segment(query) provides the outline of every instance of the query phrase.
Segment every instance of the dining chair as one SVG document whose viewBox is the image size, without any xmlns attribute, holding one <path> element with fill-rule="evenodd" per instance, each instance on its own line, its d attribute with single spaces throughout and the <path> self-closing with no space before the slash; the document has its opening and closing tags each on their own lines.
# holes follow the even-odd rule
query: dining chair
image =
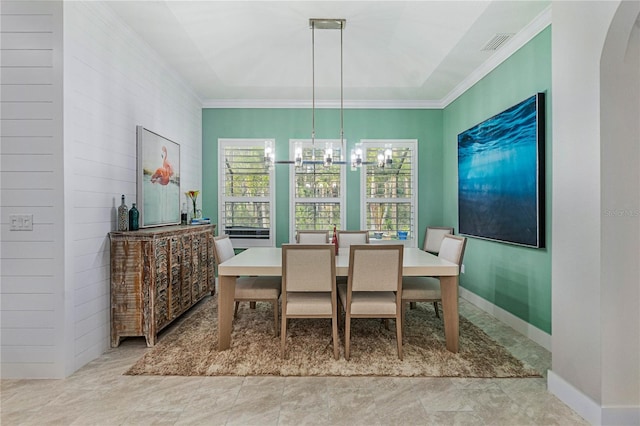
<svg viewBox="0 0 640 426">
<path fill-rule="evenodd" d="M 405 304 L 417 302 L 433 302 L 436 315 L 439 319 L 439 315 L 437 302 L 441 301 L 441 291 L 439 278 L 433 277 L 426 277 L 408 276 L 403 278 L 402 283 L 402 300 L 403 320 L 404 318 Z M 466 245 L 466 238 L 464 237 L 449 234 L 444 236 L 439 250 L 438 257 L 456 264 L 460 267 L 462 262 Z"/>
<path fill-rule="evenodd" d="M 449 234 L 454 235 L 454 227 L 440 227 L 428 226 L 425 231 L 425 236 L 423 250 L 431 253 L 437 255 L 440 249 L 441 244 L 443 239 L 445 235 Z"/>
<path fill-rule="evenodd" d="M 350 354 L 351 326 L 351 318 L 370 318 L 395 319 L 398 357 L 402 361 L 402 311 L 401 307 L 402 293 L 403 245 L 367 245 L 351 245 L 349 256 L 348 280 L 346 285 L 342 284 L 338 285 L 338 292 L 341 308 L 345 313 L 345 359 L 349 360 Z"/>
<path fill-rule="evenodd" d="M 438 255 L 442 241 L 445 235 L 451 234 L 452 236 L 454 233 L 454 227 L 446 227 L 428 226 L 425 231 L 425 236 L 423 250 L 435 255 Z M 439 319 L 438 305 L 438 301 L 434 301 L 433 304 L 436 315 Z M 416 309 L 416 302 L 410 302 L 410 309 Z"/>
<path fill-rule="evenodd" d="M 298 230 L 296 236 L 296 242 L 300 244 L 325 244 L 329 242 L 329 235 L 328 231 L 312 230 Z"/>
<path fill-rule="evenodd" d="M 274 335 L 278 337 L 279 327 L 278 329 L 279 312 L 278 303 L 281 292 L 281 278 L 276 276 L 261 276 L 259 277 L 237 277 L 236 282 L 234 298 L 235 302 L 234 318 L 236 318 L 240 302 L 249 302 L 253 304 L 258 301 L 268 302 L 272 304 L 274 315 Z M 223 235 L 214 238 L 214 255 L 217 265 L 235 256 L 235 252 L 229 235 Z"/>
<path fill-rule="evenodd" d="M 354 244 L 369 244 L 369 231 L 351 231 L 343 230 L 337 232 L 338 243 L 339 249 L 349 249 L 350 246 Z"/>
<path fill-rule="evenodd" d="M 288 318 L 330 318 L 332 322 L 332 333 L 334 358 L 338 359 L 337 292 L 335 282 L 336 275 L 335 246 L 327 244 L 282 244 L 282 308 L 281 331 L 281 357 L 285 358 L 286 351 L 287 323 Z"/>
</svg>

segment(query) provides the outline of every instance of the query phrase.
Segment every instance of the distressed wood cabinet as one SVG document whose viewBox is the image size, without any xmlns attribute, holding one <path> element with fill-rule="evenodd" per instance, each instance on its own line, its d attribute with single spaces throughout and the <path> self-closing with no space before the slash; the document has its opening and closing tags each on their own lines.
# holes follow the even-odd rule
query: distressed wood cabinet
<svg viewBox="0 0 640 426">
<path fill-rule="evenodd" d="M 134 231 L 118 231 L 110 233 L 111 273 L 111 347 L 117 347 L 122 337 L 131 336 L 144 336 L 148 347 L 155 346 L 157 334 L 165 327 L 209 293 L 213 294 L 215 288 L 213 242 L 215 225 L 182 226 L 177 225 L 154 228 L 147 228 Z"/>
</svg>

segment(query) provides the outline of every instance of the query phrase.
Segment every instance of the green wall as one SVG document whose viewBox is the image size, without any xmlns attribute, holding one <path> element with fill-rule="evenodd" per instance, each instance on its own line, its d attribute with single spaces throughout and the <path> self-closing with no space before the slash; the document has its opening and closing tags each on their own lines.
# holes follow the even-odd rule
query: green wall
<svg viewBox="0 0 640 426">
<path fill-rule="evenodd" d="M 419 174 L 418 185 L 419 196 L 418 207 L 419 214 L 418 221 L 419 247 L 424 239 L 423 231 L 427 224 L 441 224 L 443 220 L 442 200 L 443 182 L 442 132 L 443 110 L 346 109 L 344 113 L 344 134 L 347 154 L 360 139 L 418 139 Z M 218 207 L 217 200 L 218 178 L 217 144 L 218 138 L 275 138 L 276 160 L 287 160 L 289 151 L 289 138 L 310 139 L 312 118 L 310 109 L 203 109 L 203 205 L 204 215 L 210 217 L 213 223 L 218 223 Z M 275 165 L 276 179 L 276 242 L 278 246 L 289 241 L 289 165 Z M 347 229 L 360 229 L 359 173 L 347 171 Z M 316 109 L 316 139 L 339 139 L 340 118 L 338 109 Z"/>
<path fill-rule="evenodd" d="M 419 159 L 419 206 L 418 233 L 422 234 L 427 225 L 457 226 L 457 134 L 538 92 L 546 92 L 547 125 L 546 138 L 546 249 L 533 249 L 469 237 L 464 260 L 465 272 L 460 279 L 460 285 L 547 333 L 551 333 L 551 156 L 551 28 L 548 27 L 489 74 L 443 110 L 348 109 L 344 111 L 344 123 L 347 152 L 361 139 L 417 139 Z M 286 159 L 289 151 L 287 142 L 292 138 L 311 138 L 311 111 L 307 109 L 203 109 L 203 214 L 212 218 L 213 224 L 218 222 L 217 190 L 218 184 L 217 138 L 274 138 L 276 142 L 276 160 Z M 289 165 L 276 165 L 276 242 L 278 246 L 288 241 L 289 201 Z M 347 229 L 359 229 L 359 173 L 349 171 L 347 175 Z M 319 108 L 316 112 L 316 135 L 318 139 L 339 137 L 339 110 Z M 423 235 L 419 236 L 419 247 L 423 242 Z"/>
<path fill-rule="evenodd" d="M 460 285 L 547 333 L 551 333 L 551 144 L 551 27 L 547 27 L 531 41 L 444 109 L 444 144 L 443 148 L 444 170 L 444 183 L 443 200 L 445 224 L 457 227 L 458 214 L 457 193 L 457 134 L 538 92 L 546 92 L 546 220 L 546 249 L 535 249 L 472 238 L 468 239 L 464 260 L 465 272 L 460 279 Z"/>
</svg>

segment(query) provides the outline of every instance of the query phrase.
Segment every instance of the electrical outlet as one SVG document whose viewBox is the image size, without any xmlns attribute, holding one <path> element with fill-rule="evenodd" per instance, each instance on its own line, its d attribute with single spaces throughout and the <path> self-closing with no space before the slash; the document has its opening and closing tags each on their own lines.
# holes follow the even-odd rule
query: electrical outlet
<svg viewBox="0 0 640 426">
<path fill-rule="evenodd" d="M 465 272 L 465 266 L 463 263 L 461 266 L 461 273 L 464 274 Z"/>
<path fill-rule="evenodd" d="M 10 226 L 10 231 L 33 231 L 33 214 L 9 214 Z"/>
</svg>

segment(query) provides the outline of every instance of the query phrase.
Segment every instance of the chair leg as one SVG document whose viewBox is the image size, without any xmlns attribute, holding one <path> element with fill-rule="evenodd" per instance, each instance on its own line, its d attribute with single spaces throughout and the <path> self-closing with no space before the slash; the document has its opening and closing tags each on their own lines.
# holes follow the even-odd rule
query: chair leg
<svg viewBox="0 0 640 426">
<path fill-rule="evenodd" d="M 401 304 L 401 310 L 402 326 L 402 330 L 404 336 L 404 330 L 406 326 L 406 304 L 407 303 L 403 302 Z"/>
<path fill-rule="evenodd" d="M 250 309 L 256 309 L 256 303 L 255 301 L 251 301 L 250 304 Z"/>
<path fill-rule="evenodd" d="M 235 303 L 234 316 L 234 318 L 237 318 L 237 314 L 239 306 L 239 302 L 237 300 Z"/>
<path fill-rule="evenodd" d="M 285 359 L 285 355 L 286 335 L 287 319 L 284 315 L 284 311 L 283 314 L 281 324 L 282 324 L 281 331 L 281 358 Z"/>
<path fill-rule="evenodd" d="M 435 312 L 436 317 L 439 318 L 440 318 L 438 306 L 438 302 L 436 301 L 434 301 L 433 304 Z"/>
<path fill-rule="evenodd" d="M 396 332 L 397 336 L 398 356 L 401 361 L 403 359 L 402 344 L 402 322 L 401 317 L 397 316 L 396 317 Z"/>
<path fill-rule="evenodd" d="M 338 320 L 336 315 L 332 319 L 332 331 L 333 341 L 334 353 L 334 357 L 337 361 L 339 359 L 338 338 L 338 326 L 337 322 Z"/>
<path fill-rule="evenodd" d="M 384 325 L 386 330 L 390 330 L 389 324 L 389 320 L 388 318 L 384 318 L 380 320 L 382 321 Z"/>
<path fill-rule="evenodd" d="M 279 318 L 278 305 L 278 301 L 277 299 L 272 302 L 274 314 L 274 336 L 278 338 L 278 329 L 279 331 L 278 322 Z"/>
<path fill-rule="evenodd" d="M 350 353 L 350 323 L 351 319 L 349 314 L 347 312 L 345 320 L 345 359 L 349 361 Z"/>
</svg>

